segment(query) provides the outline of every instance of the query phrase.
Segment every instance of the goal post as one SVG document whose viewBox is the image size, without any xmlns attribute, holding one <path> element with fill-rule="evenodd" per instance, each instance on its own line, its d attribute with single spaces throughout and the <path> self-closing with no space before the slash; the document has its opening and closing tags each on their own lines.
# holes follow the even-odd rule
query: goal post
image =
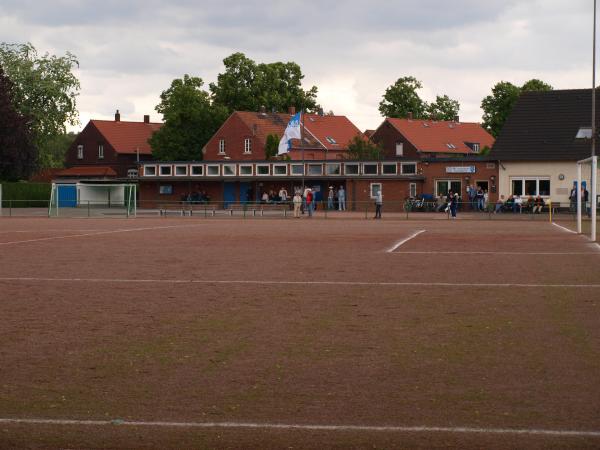
<svg viewBox="0 0 600 450">
<path fill-rule="evenodd" d="M 65 216 L 69 217 L 118 216 L 135 217 L 137 212 L 136 198 L 137 190 L 137 185 L 133 183 L 78 183 L 53 183 L 50 196 L 48 215 L 50 217 Z"/>
<path fill-rule="evenodd" d="M 596 242 L 597 214 L 598 202 L 597 198 L 598 194 L 598 173 L 597 156 L 593 156 L 577 162 L 577 230 L 578 234 L 582 234 L 582 216 L 584 213 L 590 217 L 590 229 L 591 227 L 590 237 L 593 242 Z M 589 167 L 590 177 L 590 184 L 588 194 L 588 202 L 584 203 L 584 195 L 582 169 Z"/>
</svg>

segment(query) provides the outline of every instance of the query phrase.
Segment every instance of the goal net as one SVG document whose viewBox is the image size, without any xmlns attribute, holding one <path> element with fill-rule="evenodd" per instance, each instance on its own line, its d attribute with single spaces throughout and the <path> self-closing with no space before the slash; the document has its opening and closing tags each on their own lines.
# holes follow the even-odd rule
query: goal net
<svg viewBox="0 0 600 450">
<path fill-rule="evenodd" d="M 598 194 L 598 173 L 597 156 L 593 156 L 577 162 L 577 201 L 576 205 L 577 211 L 577 232 L 580 234 L 588 234 L 594 243 L 596 240 L 597 224 Z"/>
<path fill-rule="evenodd" d="M 80 183 L 53 183 L 52 186 L 48 213 L 49 217 L 66 216 L 66 217 L 117 216 L 135 217 L 137 212 L 136 203 L 137 188 L 136 184 L 102 184 Z"/>
</svg>

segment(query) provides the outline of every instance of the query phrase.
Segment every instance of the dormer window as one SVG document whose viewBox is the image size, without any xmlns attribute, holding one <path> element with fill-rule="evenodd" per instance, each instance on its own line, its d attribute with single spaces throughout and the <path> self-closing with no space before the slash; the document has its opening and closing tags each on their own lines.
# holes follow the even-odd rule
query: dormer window
<svg viewBox="0 0 600 450">
<path fill-rule="evenodd" d="M 480 144 L 478 143 L 473 143 L 472 148 L 473 152 L 478 153 L 479 153 L 480 149 Z"/>
<path fill-rule="evenodd" d="M 244 141 L 244 152 L 245 154 L 249 154 L 252 153 L 252 142 L 250 138 L 245 138 Z"/>
<path fill-rule="evenodd" d="M 225 139 L 219 139 L 218 149 L 218 153 L 221 154 L 225 154 Z"/>
<path fill-rule="evenodd" d="M 84 146 L 80 144 L 80 145 L 77 146 L 77 159 L 83 159 L 84 155 L 83 156 Z"/>
</svg>

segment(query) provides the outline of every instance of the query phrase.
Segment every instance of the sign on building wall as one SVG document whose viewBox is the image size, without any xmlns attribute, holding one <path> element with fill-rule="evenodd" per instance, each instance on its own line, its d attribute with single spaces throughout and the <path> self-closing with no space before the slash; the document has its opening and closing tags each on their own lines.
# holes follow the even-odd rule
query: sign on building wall
<svg viewBox="0 0 600 450">
<path fill-rule="evenodd" d="M 474 166 L 458 166 L 452 167 L 454 166 L 450 166 L 446 167 L 446 173 L 475 173 L 476 171 L 476 167 Z"/>
</svg>

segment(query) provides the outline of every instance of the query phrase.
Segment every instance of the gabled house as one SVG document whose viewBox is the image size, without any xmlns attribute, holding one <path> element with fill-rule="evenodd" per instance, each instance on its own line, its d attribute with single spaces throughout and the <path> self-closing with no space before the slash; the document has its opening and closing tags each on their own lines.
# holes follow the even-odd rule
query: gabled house
<svg viewBox="0 0 600 450">
<path fill-rule="evenodd" d="M 497 164 L 488 156 L 481 156 L 494 144 L 494 139 L 480 124 L 456 121 L 440 121 L 390 118 L 386 118 L 372 135 L 371 140 L 383 148 L 386 159 L 396 159 L 410 170 L 416 165 L 417 172 L 426 178 L 415 195 L 429 197 L 444 195 L 451 189 L 465 198 L 467 186 L 481 187 L 489 192 L 491 201 L 495 201 L 497 188 Z"/>
<path fill-rule="evenodd" d="M 71 145 L 66 154 L 66 170 L 58 173 L 58 177 L 76 177 L 94 179 L 119 178 L 133 178 L 137 176 L 138 162 L 152 160 L 152 152 L 148 140 L 162 125 L 161 123 L 150 123 L 150 116 L 145 115 L 143 122 L 131 122 L 121 121 L 119 112 L 117 110 L 114 121 L 106 120 L 90 120 Z"/>
<path fill-rule="evenodd" d="M 515 104 L 502 129 L 491 151 L 491 156 L 499 161 L 499 192 L 506 197 L 513 195 L 534 196 L 539 195 L 556 203 L 568 203 L 570 192 L 577 178 L 577 161 L 591 156 L 591 140 L 575 138 L 582 127 L 591 127 L 591 89 L 572 90 L 536 91 L 523 92 Z M 588 189 L 591 176 L 590 170 L 582 173 Z M 596 116 L 598 122 L 595 127 L 600 126 L 600 119 L 597 111 Z M 600 101 L 600 95 L 597 94 L 596 104 Z"/>
<path fill-rule="evenodd" d="M 266 159 L 265 148 L 268 135 L 275 135 L 279 138 L 283 135 L 290 118 L 295 112 L 295 108 L 290 108 L 289 114 L 277 113 L 238 111 L 233 112 L 221 127 L 203 148 L 203 160 L 208 161 L 220 161 L 229 159 L 239 161 L 257 161 Z M 341 116 L 310 114 L 304 114 L 303 121 L 303 140 L 292 140 L 292 146 L 288 155 L 293 160 L 330 160 L 343 159 L 347 156 L 349 143 L 356 136 L 364 138 L 359 129 L 345 116 Z"/>
</svg>

